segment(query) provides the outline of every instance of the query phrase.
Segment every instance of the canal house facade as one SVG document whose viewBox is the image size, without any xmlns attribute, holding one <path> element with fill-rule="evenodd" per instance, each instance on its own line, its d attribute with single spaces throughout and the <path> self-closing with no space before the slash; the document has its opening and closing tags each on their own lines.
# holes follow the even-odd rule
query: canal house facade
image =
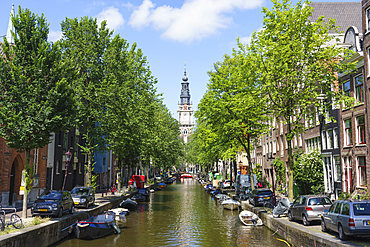
<svg viewBox="0 0 370 247">
<path fill-rule="evenodd" d="M 318 109 L 312 109 L 312 116 L 307 116 L 304 122 L 305 132 L 294 137 L 292 141 L 293 150 L 298 149 L 302 149 L 307 153 L 317 150 L 321 153 L 324 176 L 324 192 L 333 199 L 337 199 L 341 192 L 352 192 L 357 188 L 363 188 L 361 181 L 367 181 L 366 173 L 366 154 L 364 157 L 364 148 L 367 155 L 366 137 L 365 130 L 368 129 L 365 116 L 366 110 L 368 89 L 364 91 L 361 99 L 365 103 L 357 103 L 354 109 L 344 109 L 339 105 L 333 104 L 331 109 L 326 109 L 324 113 Z M 362 33 L 357 31 L 356 27 L 362 27 L 361 15 L 359 15 L 361 8 L 361 2 L 312 2 L 313 13 L 309 21 L 314 21 L 320 16 L 336 19 L 336 25 L 340 26 L 339 33 L 330 30 L 329 35 L 333 36 L 332 40 L 328 45 L 337 45 L 349 48 L 348 43 L 351 38 L 356 41 L 356 48 L 358 52 L 351 58 L 357 61 L 357 70 L 354 74 L 348 75 L 338 75 L 340 81 L 349 80 L 351 86 L 347 94 L 355 96 L 356 89 L 361 92 L 361 75 L 364 71 L 364 61 L 361 62 L 362 53 L 360 43 L 362 37 Z M 265 180 L 270 184 L 273 182 L 276 175 L 271 164 L 272 160 L 279 156 L 287 167 L 287 158 L 286 127 L 277 116 L 271 125 L 271 129 L 265 136 L 261 138 L 261 144 L 263 148 L 262 173 Z M 343 147 L 346 130 L 345 123 L 349 124 L 349 116 L 351 116 L 351 133 L 356 133 L 358 138 L 362 138 L 362 141 L 354 146 Z M 360 137 L 357 133 L 362 133 Z M 355 37 L 350 35 L 354 33 Z"/>
</svg>

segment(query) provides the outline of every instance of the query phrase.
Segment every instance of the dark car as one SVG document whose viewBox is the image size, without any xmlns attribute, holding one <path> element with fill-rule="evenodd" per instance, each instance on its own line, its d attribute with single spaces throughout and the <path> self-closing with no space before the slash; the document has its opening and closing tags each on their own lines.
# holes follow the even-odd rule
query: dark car
<svg viewBox="0 0 370 247">
<path fill-rule="evenodd" d="M 94 205 L 95 199 L 95 195 L 93 187 L 76 186 L 71 192 L 72 198 L 75 206 L 78 207 L 83 207 L 88 208 L 90 204 L 93 205 Z"/>
<path fill-rule="evenodd" d="M 290 207 L 288 213 L 288 217 L 290 221 L 297 220 L 302 220 L 304 225 L 306 226 L 310 225 L 310 222 L 315 221 L 319 221 L 321 218 L 322 213 L 323 215 L 324 210 L 328 210 L 332 204 L 331 200 L 326 196 L 310 195 L 303 195 L 295 199 L 293 203 Z"/>
<path fill-rule="evenodd" d="M 330 230 L 337 232 L 341 240 L 346 240 L 350 236 L 370 235 L 370 200 L 338 200 L 340 201 L 335 201 L 329 209 L 325 211 L 321 217 L 321 225 L 322 231 L 326 232 Z"/>
<path fill-rule="evenodd" d="M 62 217 L 63 213 L 67 210 L 70 214 L 74 214 L 74 204 L 71 195 L 69 191 L 56 191 L 50 190 L 52 191 L 44 191 L 37 199 L 32 205 L 31 212 L 32 216 L 45 216 Z"/>
<path fill-rule="evenodd" d="M 263 189 L 261 188 L 252 190 L 249 196 L 249 203 L 254 205 L 255 206 L 262 205 L 266 202 L 272 202 L 273 196 L 273 194 L 271 190 L 269 189 Z"/>
</svg>

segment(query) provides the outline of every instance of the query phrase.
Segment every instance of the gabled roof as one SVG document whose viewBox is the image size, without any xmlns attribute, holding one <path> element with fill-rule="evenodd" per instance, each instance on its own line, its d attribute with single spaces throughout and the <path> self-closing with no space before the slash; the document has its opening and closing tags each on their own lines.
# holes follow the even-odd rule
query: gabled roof
<svg viewBox="0 0 370 247">
<path fill-rule="evenodd" d="M 311 21 L 315 21 L 321 16 L 326 16 L 325 20 L 331 18 L 336 20 L 336 26 L 340 26 L 339 31 L 345 32 L 350 26 L 354 26 L 358 28 L 358 30 L 362 30 L 362 9 L 361 2 L 312 2 L 308 5 L 314 8 L 312 15 L 309 19 Z"/>
</svg>

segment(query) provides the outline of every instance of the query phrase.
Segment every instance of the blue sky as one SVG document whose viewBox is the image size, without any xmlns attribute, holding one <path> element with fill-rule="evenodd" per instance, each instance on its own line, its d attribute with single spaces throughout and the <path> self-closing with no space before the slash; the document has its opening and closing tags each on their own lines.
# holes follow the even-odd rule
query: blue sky
<svg viewBox="0 0 370 247">
<path fill-rule="evenodd" d="M 157 88 L 159 93 L 163 93 L 164 102 L 175 118 L 179 99 L 185 62 L 190 85 L 191 99 L 195 108 L 205 92 L 208 79 L 207 71 L 213 70 L 213 63 L 223 60 L 223 54 L 231 54 L 232 48 L 236 48 L 236 40 L 239 36 L 242 42 L 247 42 L 254 31 L 262 28 L 262 7 L 272 7 L 271 1 L 261 0 L 146 0 L 116 1 L 104 0 L 98 1 L 76 0 L 1 0 L 0 7 L 0 36 L 6 35 L 9 17 L 13 2 L 18 13 L 18 6 L 29 9 L 34 13 L 39 15 L 43 13 L 50 25 L 50 32 L 49 39 L 54 41 L 61 37 L 60 24 L 65 18 L 80 18 L 84 16 L 96 17 L 100 21 L 106 18 L 109 29 L 114 29 L 114 34 L 119 34 L 131 44 L 136 43 L 146 56 L 153 74 L 158 80 Z"/>
</svg>

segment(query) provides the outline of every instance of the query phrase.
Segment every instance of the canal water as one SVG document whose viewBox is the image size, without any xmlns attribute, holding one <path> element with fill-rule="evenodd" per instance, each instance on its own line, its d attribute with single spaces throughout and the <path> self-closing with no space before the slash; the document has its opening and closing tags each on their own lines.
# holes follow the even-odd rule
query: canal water
<svg viewBox="0 0 370 247">
<path fill-rule="evenodd" d="M 238 218 L 238 211 L 224 210 L 221 205 L 212 198 L 195 179 L 186 179 L 184 180 L 178 180 L 164 189 L 151 194 L 149 202 L 139 204 L 137 211 L 131 212 L 127 218 L 127 222 L 121 230 L 121 234 L 115 234 L 99 239 L 89 241 L 71 238 L 57 245 L 59 247 L 95 247 L 128 246 L 132 247 L 139 246 L 223 246 L 286 247 L 287 245 L 282 240 L 282 238 L 270 230 L 266 227 L 251 227 L 243 225 Z"/>
</svg>

